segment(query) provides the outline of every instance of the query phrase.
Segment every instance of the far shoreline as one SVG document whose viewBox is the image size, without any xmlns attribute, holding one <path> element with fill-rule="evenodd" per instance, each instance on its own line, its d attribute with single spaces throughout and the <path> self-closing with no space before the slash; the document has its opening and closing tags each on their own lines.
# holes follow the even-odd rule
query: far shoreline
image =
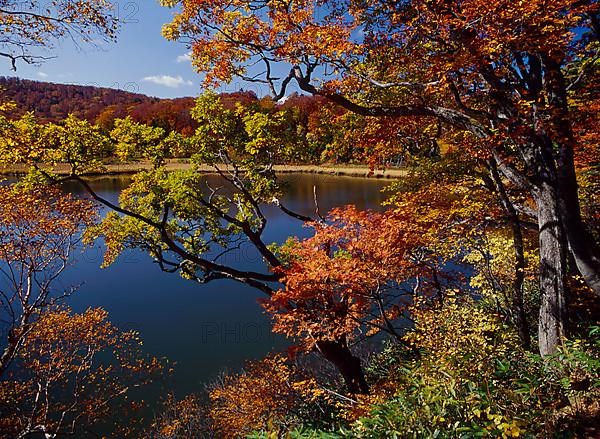
<svg viewBox="0 0 600 439">
<path fill-rule="evenodd" d="M 354 165 L 276 165 L 272 166 L 277 174 L 291 174 L 296 173 L 341 176 L 360 178 L 381 179 L 397 179 L 406 176 L 408 172 L 406 169 L 391 168 L 387 169 L 378 169 L 372 170 L 368 166 Z M 117 164 L 105 164 L 106 170 L 103 172 L 98 172 L 86 173 L 85 176 L 94 177 L 126 175 L 134 174 L 140 171 L 150 169 L 152 165 L 148 162 L 140 161 L 141 162 Z M 21 176 L 27 174 L 28 166 L 18 164 L 5 167 L 0 167 L 0 176 Z M 168 160 L 165 166 L 168 171 L 187 170 L 191 168 L 191 164 L 175 160 Z M 65 165 L 58 165 L 54 168 L 54 172 L 59 175 L 68 175 L 70 171 L 69 167 Z M 199 171 L 203 173 L 212 174 L 217 173 L 213 167 L 207 165 L 199 167 Z"/>
</svg>

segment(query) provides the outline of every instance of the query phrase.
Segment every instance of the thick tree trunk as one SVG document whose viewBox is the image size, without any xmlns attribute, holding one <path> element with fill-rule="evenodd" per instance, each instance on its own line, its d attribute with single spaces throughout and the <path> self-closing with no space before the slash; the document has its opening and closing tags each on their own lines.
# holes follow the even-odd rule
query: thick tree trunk
<svg viewBox="0 0 600 439">
<path fill-rule="evenodd" d="M 537 204 L 539 230 L 540 262 L 540 285 L 541 301 L 538 332 L 539 338 L 539 350 L 542 355 L 549 355 L 555 353 L 565 334 L 567 319 L 566 301 L 567 293 L 565 282 L 566 266 L 566 238 L 564 234 L 559 213 L 556 189 L 544 181 L 538 188 L 535 194 L 535 200 Z"/>
<path fill-rule="evenodd" d="M 364 376 L 360 360 L 352 354 L 346 343 L 334 341 L 318 341 L 316 345 L 317 350 L 322 354 L 324 358 L 334 364 L 341 374 L 347 387 L 349 392 L 353 394 L 369 394 L 369 388 Z"/>
<path fill-rule="evenodd" d="M 578 270 L 584 279 L 586 283 L 596 294 L 600 295 L 600 249 L 593 237 L 585 227 L 581 217 L 578 196 L 577 184 L 574 172 L 574 166 L 563 163 L 559 163 L 559 200 L 561 220 L 565 229 L 570 251 L 574 260 Z"/>
<path fill-rule="evenodd" d="M 579 272 L 589 287 L 600 295 L 600 248 L 586 228 L 581 217 L 577 183 L 573 155 L 572 144 L 564 142 L 561 146 L 558 163 L 559 201 L 561 220 L 564 226 L 571 254 Z"/>
<path fill-rule="evenodd" d="M 555 61 L 550 59 L 544 59 L 544 63 L 547 69 L 547 80 L 550 100 L 557 110 L 553 113 L 552 124 L 557 134 L 557 143 L 559 147 L 556 166 L 557 172 L 559 212 L 571 253 L 579 271 L 588 286 L 600 296 L 600 247 L 585 227 L 581 217 L 574 157 L 575 142 L 569 118 L 569 112 L 565 79 L 559 64 Z"/>
</svg>

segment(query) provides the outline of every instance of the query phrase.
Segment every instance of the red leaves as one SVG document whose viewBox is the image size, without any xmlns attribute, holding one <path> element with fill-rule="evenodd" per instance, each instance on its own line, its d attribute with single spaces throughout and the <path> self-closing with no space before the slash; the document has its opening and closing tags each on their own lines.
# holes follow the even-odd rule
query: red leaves
<svg viewBox="0 0 600 439">
<path fill-rule="evenodd" d="M 295 244 L 291 251 L 292 258 L 285 270 L 285 289 L 277 292 L 264 305 L 268 312 L 274 315 L 276 331 L 292 336 L 300 335 L 307 338 L 306 343 L 316 340 L 333 340 L 352 336 L 372 317 L 371 313 L 379 300 L 384 301 L 383 295 L 390 285 L 400 283 L 415 276 L 418 269 L 406 256 L 410 249 L 426 244 L 421 240 L 422 230 L 407 223 L 408 217 L 399 212 L 378 213 L 359 210 L 352 206 L 331 211 L 327 225 L 316 225 L 314 237 Z"/>
<path fill-rule="evenodd" d="M 300 337 L 304 348 L 310 349 L 315 341 L 324 340 L 334 341 L 354 338 L 361 334 L 371 335 L 383 330 L 397 336 L 394 324 L 403 314 L 414 295 L 426 295 L 443 294 L 444 286 L 464 282 L 462 275 L 446 272 L 440 265 L 440 260 L 450 261 L 459 256 L 462 244 L 478 237 L 482 230 L 482 225 L 499 212 L 486 190 L 473 188 L 459 178 L 457 182 L 424 184 L 422 188 L 414 192 L 399 193 L 394 199 L 395 209 L 380 213 L 360 210 L 352 206 L 332 210 L 325 224 L 316 224 L 314 237 L 301 241 L 286 245 L 287 264 L 282 269 L 284 287 L 262 304 L 273 317 L 275 331 L 291 337 Z"/>
</svg>

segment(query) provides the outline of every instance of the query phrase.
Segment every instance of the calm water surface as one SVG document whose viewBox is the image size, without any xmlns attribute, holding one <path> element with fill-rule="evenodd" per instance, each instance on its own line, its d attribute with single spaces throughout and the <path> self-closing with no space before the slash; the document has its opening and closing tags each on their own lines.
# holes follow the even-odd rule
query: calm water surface
<svg viewBox="0 0 600 439">
<path fill-rule="evenodd" d="M 100 269 L 103 248 L 99 245 L 78 254 L 74 265 L 61 280 L 64 286 L 80 285 L 79 291 L 70 299 L 70 305 L 79 312 L 91 307 L 102 307 L 110 313 L 111 321 L 121 329 L 138 331 L 143 339 L 146 352 L 158 357 L 167 357 L 176 366 L 168 384 L 179 396 L 203 390 L 203 384 L 212 380 L 223 370 L 238 371 L 247 360 L 261 358 L 270 352 L 285 349 L 290 341 L 270 333 L 270 321 L 256 301 L 262 296 L 258 291 L 232 281 L 222 280 L 203 285 L 181 279 L 177 274 L 163 273 L 150 257 L 139 251 L 126 251 L 110 268 Z M 307 214 L 314 214 L 313 186 L 317 187 L 320 208 L 323 213 L 334 207 L 353 204 L 361 208 L 379 209 L 383 197 L 380 191 L 388 183 L 380 180 L 316 175 L 291 174 L 281 178 L 289 183 L 289 190 L 282 200 L 288 208 Z M 265 242 L 282 242 L 292 235 L 303 237 L 310 235 L 310 229 L 274 208 L 269 207 L 264 211 L 268 214 L 269 224 L 264 235 Z M 94 190 L 114 202 L 129 180 L 123 177 L 105 177 L 91 180 Z M 240 268 L 264 269 L 261 259 L 247 246 L 224 261 Z M 72 192 L 84 193 L 74 184 L 66 188 Z"/>
</svg>

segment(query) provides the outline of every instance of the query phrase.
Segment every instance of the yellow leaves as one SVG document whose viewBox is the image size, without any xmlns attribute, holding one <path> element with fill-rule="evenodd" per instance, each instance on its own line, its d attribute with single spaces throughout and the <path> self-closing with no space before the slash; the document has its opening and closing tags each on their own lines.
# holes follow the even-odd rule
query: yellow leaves
<svg viewBox="0 0 600 439">
<path fill-rule="evenodd" d="M 499 413 L 493 413 L 490 407 L 483 409 L 475 407 L 472 411 L 476 418 L 486 420 L 491 422 L 486 429 L 491 432 L 494 431 L 499 431 L 503 438 L 516 438 L 527 432 L 520 428 L 519 423 L 517 420 L 509 418 Z"/>
<path fill-rule="evenodd" d="M 517 349 L 518 343 L 516 335 L 503 326 L 499 317 L 488 313 L 466 300 L 462 301 L 459 297 L 447 297 L 443 306 L 431 308 L 414 307 L 412 311 L 412 315 L 416 322 L 416 329 L 406 336 L 406 340 L 425 352 L 426 358 L 445 365 L 447 371 L 463 371 L 456 378 L 460 380 L 475 378 L 495 367 L 491 359 L 508 347 Z M 468 364 L 468 373 L 463 368 Z"/>
<path fill-rule="evenodd" d="M 521 436 L 525 431 L 521 430 L 519 426 L 517 421 L 513 419 L 506 419 L 504 415 L 499 414 L 489 413 L 489 408 L 487 411 L 487 418 L 491 423 L 487 428 L 487 430 L 492 431 L 500 431 L 503 438 L 516 438 Z"/>
<path fill-rule="evenodd" d="M 256 430 L 268 430 L 281 428 L 286 422 L 287 416 L 304 404 L 313 404 L 325 397 L 313 378 L 302 378 L 293 366 L 288 365 L 284 357 L 279 355 L 269 357 L 257 362 L 249 363 L 245 371 L 238 375 L 226 376 L 222 384 L 216 386 L 210 392 L 210 410 L 209 414 L 216 430 L 225 437 L 233 437 Z"/>
<path fill-rule="evenodd" d="M 16 438 L 28 421 L 45 426 L 47 432 L 59 434 L 67 432 L 64 422 L 77 428 L 83 423 L 89 426 L 104 419 L 111 407 L 127 394 L 129 389 L 144 384 L 162 371 L 162 363 L 156 359 L 146 359 L 140 353 L 138 336 L 132 332 L 122 332 L 108 321 L 108 313 L 101 309 L 90 309 L 80 314 L 74 314 L 68 309 L 55 308 L 41 314 L 37 320 L 29 325 L 28 333 L 18 354 L 16 360 L 20 366 L 20 373 L 13 377 L 6 377 L 0 384 L 0 396 L 8 388 L 20 388 L 9 408 L 1 402 L 0 426 L 10 416 L 16 421 L 9 430 L 2 430 Z"/>
<path fill-rule="evenodd" d="M 81 173 L 102 170 L 102 165 L 98 160 L 104 157 L 110 149 L 107 138 L 101 134 L 98 127 L 70 115 L 59 124 L 50 123 L 46 124 L 39 124 L 32 113 L 27 113 L 20 118 L 10 122 L 6 128 L 1 117 L 0 120 L 0 147 L 0 163 L 7 164 L 45 165 L 45 170 L 50 170 L 59 163 L 65 163 L 70 165 L 72 171 Z"/>
<path fill-rule="evenodd" d="M 515 272 L 515 254 L 513 244 L 513 239 L 509 231 L 500 229 L 490 230 L 479 238 L 479 244 L 474 243 L 472 247 L 462 260 L 473 266 L 475 272 L 470 279 L 470 284 L 486 298 L 503 303 L 506 293 L 510 290 Z M 525 249 L 524 253 L 526 265 L 525 270 L 522 271 L 525 277 L 525 287 L 537 284 L 537 274 L 539 262 L 539 258 L 534 237 L 525 234 Z M 509 303 L 504 306 L 510 307 Z"/>
</svg>

